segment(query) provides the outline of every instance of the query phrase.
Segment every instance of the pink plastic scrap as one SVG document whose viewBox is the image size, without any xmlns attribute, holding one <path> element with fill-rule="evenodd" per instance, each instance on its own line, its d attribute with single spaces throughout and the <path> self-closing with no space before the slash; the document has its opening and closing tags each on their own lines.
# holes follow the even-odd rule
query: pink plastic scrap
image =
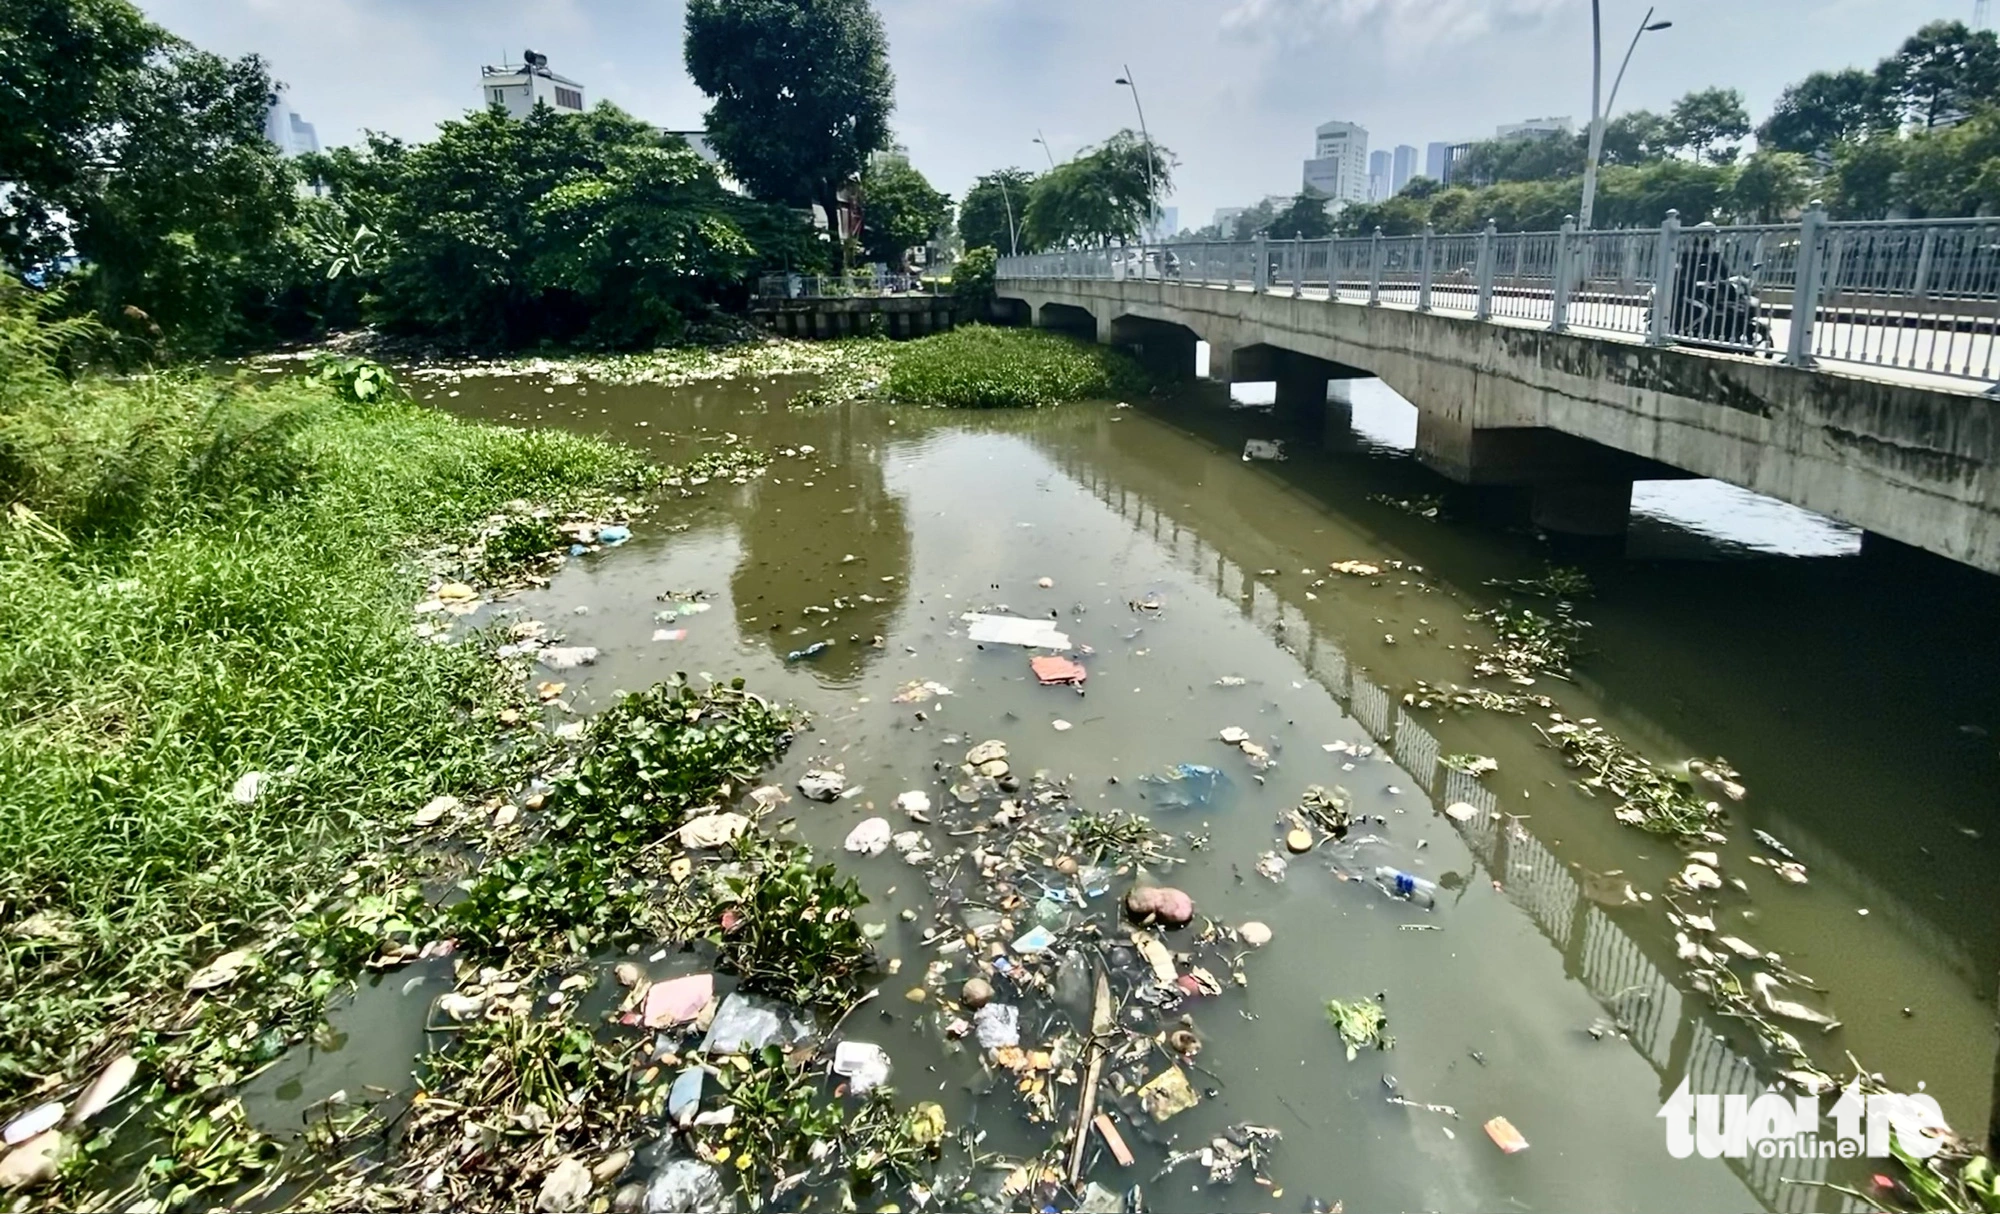
<svg viewBox="0 0 2000 1214">
<path fill-rule="evenodd" d="M 668 1027 L 695 1019 L 713 998 L 713 974 L 701 973 L 655 983 L 647 992 L 643 1014 L 643 1025 L 648 1028 Z"/>
<path fill-rule="evenodd" d="M 1068 658 L 1059 656 L 1037 656 L 1030 659 L 1031 670 L 1043 685 L 1080 684 L 1087 679 L 1087 669 L 1080 664 Z"/>
</svg>

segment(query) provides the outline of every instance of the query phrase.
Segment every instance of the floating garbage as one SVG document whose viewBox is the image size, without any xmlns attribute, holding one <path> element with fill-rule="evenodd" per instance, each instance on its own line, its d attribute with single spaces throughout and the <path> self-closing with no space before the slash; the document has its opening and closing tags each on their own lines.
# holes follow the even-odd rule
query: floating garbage
<svg viewBox="0 0 2000 1214">
<path fill-rule="evenodd" d="M 833 1073 L 848 1078 L 850 1091 L 857 1095 L 865 1094 L 886 1081 L 890 1071 L 890 1057 L 879 1045 L 863 1042 L 843 1041 L 836 1048 L 832 1066 Z"/>
<path fill-rule="evenodd" d="M 612 524 L 600 528 L 597 533 L 597 542 L 605 546 L 616 546 L 628 541 L 632 535 L 630 529 L 622 525 Z"/>
<path fill-rule="evenodd" d="M 1139 781 L 1158 789 L 1150 797 L 1154 803 L 1166 808 L 1192 808 L 1209 806 L 1219 789 L 1227 787 L 1228 781 L 1220 769 L 1202 764 L 1183 763 L 1174 765 L 1163 774 L 1145 773 L 1138 777 Z"/>
<path fill-rule="evenodd" d="M 1375 871 L 1375 880 L 1392 897 L 1413 902 L 1428 908 L 1435 908 L 1437 887 L 1434 881 L 1388 866 L 1380 866 Z"/>
<path fill-rule="evenodd" d="M 700 1047 L 702 1052 L 710 1055 L 745 1053 L 770 1045 L 789 1046 L 809 1040 L 816 1030 L 810 1016 L 771 999 L 733 991 L 722 1002 Z"/>
<path fill-rule="evenodd" d="M 879 817 L 872 817 L 861 822 L 850 831 L 844 842 L 844 850 L 873 856 L 880 854 L 888 848 L 893 833 L 887 819 Z"/>
<path fill-rule="evenodd" d="M 1179 1066 L 1172 1066 L 1137 1089 L 1140 1106 L 1158 1122 L 1162 1122 L 1198 1104 L 1200 1098 Z"/>
<path fill-rule="evenodd" d="M 655 629 L 651 639 L 656 642 L 677 642 L 685 639 L 688 635 L 688 629 L 663 629 Z"/>
<path fill-rule="evenodd" d="M 975 1031 L 980 1045 L 985 1049 L 995 1049 L 1019 1045 L 1019 1008 L 1013 1005 L 994 1003 L 990 1003 L 979 1009 L 974 1018 Z"/>
<path fill-rule="evenodd" d="M 647 1028 L 669 1027 L 697 1019 L 713 998 L 713 973 L 699 973 L 675 978 L 655 983 L 647 990 L 640 1022 Z"/>
<path fill-rule="evenodd" d="M 968 639 L 978 643 L 1007 644 L 1067 651 L 1073 648 L 1068 635 L 1056 629 L 1051 620 L 974 613 L 964 613 L 960 619 L 968 625 Z"/>
<path fill-rule="evenodd" d="M 831 648 L 831 642 L 823 640 L 813 643 L 799 650 L 790 651 L 785 657 L 785 662 L 794 662 L 810 659 L 826 651 Z"/>
<path fill-rule="evenodd" d="M 928 822 L 932 806 L 931 800 L 927 794 L 917 789 L 899 794 L 895 801 L 895 807 L 913 819 L 922 822 Z"/>
<path fill-rule="evenodd" d="M 1529 1143 L 1521 1133 L 1503 1116 L 1497 1116 L 1484 1123 L 1483 1128 L 1493 1142 L 1506 1154 L 1518 1153 L 1529 1149 Z"/>
<path fill-rule="evenodd" d="M 1276 461 L 1286 459 L 1283 449 L 1283 440 L 1263 440 L 1251 439 L 1246 441 L 1242 455 L 1243 462 L 1260 461 Z"/>
<path fill-rule="evenodd" d="M 1035 955 L 1046 951 L 1055 943 L 1056 936 L 1044 926 L 1037 926 L 1022 936 L 1013 941 L 1011 947 L 1014 952 L 1024 955 Z"/>
<path fill-rule="evenodd" d="M 892 698 L 895 703 L 923 703 L 938 697 L 949 696 L 953 694 L 949 687 L 934 680 L 913 681 L 902 686 Z"/>
<path fill-rule="evenodd" d="M 645 1214 L 724 1214 L 735 1209 L 734 1199 L 726 1191 L 721 1177 L 714 1167 L 686 1157 L 668 1160 L 655 1174 L 647 1186 L 645 1198 Z"/>
<path fill-rule="evenodd" d="M 546 647 L 538 652 L 538 660 L 545 668 L 556 671 L 570 670 L 580 666 L 594 664 L 600 656 L 600 649 L 590 646 Z"/>
<path fill-rule="evenodd" d="M 690 1123 L 698 1109 L 706 1075 L 705 1069 L 698 1066 L 690 1066 L 677 1075 L 669 1089 L 667 1107 L 668 1116 L 676 1123 L 684 1126 Z"/>
<path fill-rule="evenodd" d="M 810 801 L 832 802 L 838 799 L 846 786 L 845 776 L 837 772 L 825 770 L 813 770 L 807 772 L 798 782 L 799 791 Z"/>
<path fill-rule="evenodd" d="M 1041 685 L 1080 685 L 1087 680 L 1087 669 L 1072 659 L 1061 656 L 1046 655 L 1030 658 L 1030 668 Z"/>
<path fill-rule="evenodd" d="M 752 824 L 747 815 L 731 812 L 716 812 L 690 820 L 679 829 L 676 835 L 683 846 L 693 849 L 717 848 L 733 842 L 749 830 Z"/>
<path fill-rule="evenodd" d="M 269 774 L 259 771 L 251 771 L 240 777 L 232 786 L 231 799 L 238 804 L 249 805 L 256 800 L 270 779 Z"/>
</svg>

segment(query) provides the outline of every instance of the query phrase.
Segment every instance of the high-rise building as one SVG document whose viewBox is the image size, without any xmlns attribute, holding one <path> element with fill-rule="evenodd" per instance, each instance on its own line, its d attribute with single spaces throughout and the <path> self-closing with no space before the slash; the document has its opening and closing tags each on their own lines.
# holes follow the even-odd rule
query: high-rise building
<svg viewBox="0 0 2000 1214">
<path fill-rule="evenodd" d="M 1381 201 L 1389 196 L 1392 171 L 1392 157 L 1388 151 L 1373 151 L 1369 157 L 1369 200 L 1374 201 Z"/>
<path fill-rule="evenodd" d="M 1503 124 L 1497 127 L 1496 137 L 1501 140 L 1540 139 L 1574 135 L 1574 124 L 1569 116 L 1552 116 L 1540 118 L 1531 118 L 1518 123 Z"/>
<path fill-rule="evenodd" d="M 1424 175 L 1436 181 L 1443 182 L 1448 168 L 1451 143 L 1443 141 L 1434 141 L 1427 144 L 1426 149 Z"/>
<path fill-rule="evenodd" d="M 1334 210 L 1349 204 L 1366 202 L 1369 197 L 1367 130 L 1357 124 L 1335 120 L 1316 127 L 1315 155 L 1304 162 L 1303 185 L 1327 195 Z"/>
<path fill-rule="evenodd" d="M 1443 184 L 1475 184 L 1464 180 L 1465 173 L 1463 166 L 1475 144 L 1470 141 L 1445 145 L 1445 150 L 1442 173 L 1438 180 Z"/>
<path fill-rule="evenodd" d="M 291 105 L 283 87 L 279 87 L 268 95 L 265 128 L 266 138 L 276 146 L 282 155 L 295 156 L 320 150 L 314 126 L 304 120 Z"/>
<path fill-rule="evenodd" d="M 525 50 L 523 63 L 481 67 L 481 105 L 502 105 L 512 119 L 526 118 L 537 103 L 547 104 L 559 111 L 581 112 L 585 107 L 585 89 L 582 84 L 548 70 L 548 56 Z"/>
<path fill-rule="evenodd" d="M 1400 192 L 1416 172 L 1417 149 L 1410 145 L 1398 145 L 1394 150 L 1391 186 L 1391 196 Z"/>
</svg>

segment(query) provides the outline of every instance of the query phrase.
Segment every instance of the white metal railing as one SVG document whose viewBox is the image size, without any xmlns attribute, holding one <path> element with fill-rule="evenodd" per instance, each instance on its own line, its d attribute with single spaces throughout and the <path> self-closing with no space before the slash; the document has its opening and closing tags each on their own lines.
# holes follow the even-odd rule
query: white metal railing
<svg viewBox="0 0 2000 1214">
<path fill-rule="evenodd" d="M 1796 223 L 1685 227 L 1671 210 L 1659 228 L 1578 232 L 1571 221 L 1555 232 L 1501 233 L 1490 220 L 1481 232 L 1300 240 L 1168 243 L 1002 257 L 997 272 L 1002 280 L 1045 278 L 1143 279 L 1216 289 L 1270 292 L 1375 306 L 1393 306 L 1550 328 L 1725 350 L 1809 367 L 1824 359 L 1994 382 L 2000 375 L 2000 218 L 1832 223 L 1817 204 Z"/>
<path fill-rule="evenodd" d="M 930 292 L 934 287 L 917 275 L 882 273 L 862 270 L 839 274 L 808 274 L 773 272 L 760 275 L 756 293 L 761 298 L 815 299 Z"/>
</svg>

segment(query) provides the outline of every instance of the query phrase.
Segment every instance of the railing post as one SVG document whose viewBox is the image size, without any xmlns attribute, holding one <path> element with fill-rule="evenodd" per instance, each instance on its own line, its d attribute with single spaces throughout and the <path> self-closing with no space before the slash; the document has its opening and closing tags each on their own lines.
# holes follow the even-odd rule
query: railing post
<svg viewBox="0 0 2000 1214">
<path fill-rule="evenodd" d="M 1925 227 L 1917 264 L 1913 286 L 1913 297 L 1920 302 L 1927 300 L 1930 275 L 1934 257 L 1937 230 L 1933 227 Z"/>
<path fill-rule="evenodd" d="M 1433 255 L 1432 244 L 1434 233 L 1433 224 L 1426 222 L 1421 237 L 1419 254 L 1421 262 L 1417 311 L 1426 312 L 1431 311 L 1431 297 L 1433 281 Z"/>
<path fill-rule="evenodd" d="M 1368 306 L 1379 306 L 1382 269 L 1382 230 L 1378 225 L 1373 231 L 1370 238 L 1370 263 L 1368 301 Z"/>
<path fill-rule="evenodd" d="M 1291 282 L 1291 295 L 1295 298 L 1302 297 L 1302 286 L 1305 273 L 1305 243 L 1302 237 L 1295 237 L 1292 243 L 1293 255 Z"/>
<path fill-rule="evenodd" d="M 1827 216 L 1821 201 L 1815 199 L 1801 215 L 1800 240 L 1785 364 L 1803 368 L 1814 366 L 1812 331 L 1824 274 L 1822 242 Z"/>
<path fill-rule="evenodd" d="M 1574 252 L 1572 247 L 1576 237 L 1577 228 L 1575 216 L 1566 216 L 1559 232 L 1553 269 L 1551 331 L 1560 332 L 1565 330 L 1571 288 L 1570 281 Z"/>
<path fill-rule="evenodd" d="M 1252 291 L 1261 294 L 1269 288 L 1269 263 L 1267 249 L 1267 237 L 1261 233 L 1254 238 L 1252 253 L 1253 259 L 1251 278 Z"/>
<path fill-rule="evenodd" d="M 1677 270 L 1676 257 L 1680 226 L 1678 211 L 1670 208 L 1661 226 L 1653 276 L 1653 291 L 1647 343 L 1654 345 L 1668 344 L 1671 332 L 1670 319 L 1674 309 L 1674 281 Z"/>
<path fill-rule="evenodd" d="M 1479 234 L 1476 259 L 1477 279 L 1474 320 L 1486 320 L 1491 318 L 1495 265 L 1495 242 L 1497 231 L 1497 222 L 1490 217 Z"/>
</svg>

